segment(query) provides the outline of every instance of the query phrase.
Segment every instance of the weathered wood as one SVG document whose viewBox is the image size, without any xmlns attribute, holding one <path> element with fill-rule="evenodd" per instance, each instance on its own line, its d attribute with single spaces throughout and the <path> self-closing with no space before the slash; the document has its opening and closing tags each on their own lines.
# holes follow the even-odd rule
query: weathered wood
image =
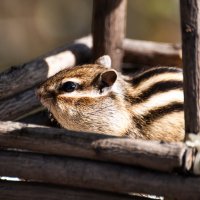
<svg viewBox="0 0 200 200">
<path fill-rule="evenodd" d="M 185 127 L 186 133 L 193 133 L 195 134 L 200 133 L 200 30 L 199 26 L 200 18 L 200 0 L 181 0 L 180 3 L 181 18 L 182 38 L 183 57 L 184 85 L 184 90 L 185 112 Z"/>
<path fill-rule="evenodd" d="M 134 139 L 123 138 L 106 135 L 87 133 L 69 131 L 62 129 L 26 124 L 14 122 L 0 122 L 0 146 L 3 148 L 8 148 L 21 149 L 36 152 L 57 155 L 61 155 L 85 158 L 113 162 L 117 162 L 130 165 L 135 165 L 162 171 L 188 170 L 192 167 L 193 151 L 184 144 L 182 143 L 162 143 L 154 141 L 132 140 Z"/>
<path fill-rule="evenodd" d="M 123 45 L 123 47 L 125 51 L 124 57 L 124 61 L 137 64 L 141 64 L 151 66 L 174 66 L 181 67 L 182 65 L 182 58 L 181 60 L 182 54 L 181 49 L 181 45 L 177 44 L 163 43 L 147 41 L 134 40 L 130 39 L 125 39 Z"/>
<path fill-rule="evenodd" d="M 106 54 L 110 55 L 112 60 L 112 65 L 116 70 L 120 71 L 121 63 L 123 56 L 123 48 L 122 48 L 124 36 L 125 36 L 126 14 L 126 7 L 127 1 L 125 0 L 93 0 L 93 17 L 92 24 L 93 46 L 93 54 L 94 60 L 103 55 Z"/>
<path fill-rule="evenodd" d="M 6 100 L 1 100 L 0 103 L 0 120 L 15 120 L 24 115 L 28 113 L 34 109 L 41 107 L 41 105 L 39 101 L 36 97 L 35 93 L 35 89 L 28 89 L 30 90 L 26 90 L 26 91 L 19 94 Z"/>
<path fill-rule="evenodd" d="M 86 190 L 75 188 L 55 185 L 38 183 L 24 182 L 1 181 L 0 181 L 0 199 L 5 200 L 42 200 L 76 200 L 129 200 L 147 200 L 147 198 L 143 197 L 138 197 L 130 195 L 116 194 L 109 192 L 102 192 L 96 191 Z"/>
<path fill-rule="evenodd" d="M 53 75 L 62 69 L 82 63 L 89 62 L 91 55 L 91 46 L 92 44 L 91 37 L 85 37 L 74 41 L 71 45 L 67 45 L 63 47 L 57 49 L 28 63 L 18 66 L 12 67 L 0 75 L 0 99 L 4 99 L 17 93 L 30 88 L 40 83 L 49 77 Z"/>
<path fill-rule="evenodd" d="M 72 65 L 89 61 L 91 59 L 91 55 L 92 37 L 87 37 L 76 41 L 71 46 L 67 45 L 60 49 L 55 50 L 48 54 L 48 56 L 42 56 L 28 63 L 18 66 L 13 67 L 2 73 L 0 73 L 0 100 L 4 99 L 17 94 L 18 93 L 33 87 L 39 83 L 43 82 L 48 76 L 54 75 L 57 71 L 62 69 L 67 66 L 72 66 Z M 159 65 L 161 64 L 169 66 L 175 65 L 181 63 L 180 50 L 176 45 L 164 43 L 148 42 L 136 40 L 125 39 L 123 46 L 125 53 L 124 62 L 132 62 L 137 64 L 150 65 Z M 77 61 L 75 62 L 73 55 L 71 51 L 75 53 Z M 48 68 L 50 68 L 49 75 L 48 74 Z M 45 61 L 46 58 L 47 64 Z M 159 50 L 162 49 L 162 51 Z"/>
<path fill-rule="evenodd" d="M 32 153 L 5 151 L 0 151 L 0 176 L 7 176 L 23 178 L 22 179 L 42 182 L 83 188 L 88 189 L 93 189 L 105 191 L 128 193 L 132 192 L 157 195 L 182 199 L 199 199 L 200 195 L 199 184 L 200 186 L 200 178 L 198 177 L 183 176 L 170 174 L 160 173 L 117 164 L 111 164 L 103 162 L 98 162 L 76 158 L 41 155 Z"/>
</svg>

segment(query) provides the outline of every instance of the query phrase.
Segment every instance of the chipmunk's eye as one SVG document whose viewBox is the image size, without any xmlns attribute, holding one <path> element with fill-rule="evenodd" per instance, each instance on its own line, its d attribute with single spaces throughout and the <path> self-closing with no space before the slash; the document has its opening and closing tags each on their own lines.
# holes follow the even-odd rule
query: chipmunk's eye
<svg viewBox="0 0 200 200">
<path fill-rule="evenodd" d="M 68 92 L 72 92 L 77 89 L 78 85 L 77 83 L 70 81 L 66 81 L 68 82 L 63 83 L 59 89 L 60 89 L 60 91 Z"/>
</svg>

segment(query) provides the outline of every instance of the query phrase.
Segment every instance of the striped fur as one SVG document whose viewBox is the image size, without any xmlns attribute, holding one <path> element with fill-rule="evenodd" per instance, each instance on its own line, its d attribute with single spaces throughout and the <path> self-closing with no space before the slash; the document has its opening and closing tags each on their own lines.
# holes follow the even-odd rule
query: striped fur
<svg viewBox="0 0 200 200">
<path fill-rule="evenodd" d="M 108 68 L 98 64 L 93 64 L 74 67 L 60 72 L 45 82 L 37 91 L 42 103 L 50 110 L 58 122 L 65 128 L 73 130 L 80 131 L 103 133 L 114 135 L 145 139 L 169 141 L 181 141 L 184 137 L 183 97 L 183 82 L 182 71 L 176 68 L 160 67 L 149 69 L 131 78 L 127 78 L 116 72 L 117 79 L 115 80 L 113 69 L 111 80 L 109 80 L 109 73 L 103 76 L 104 72 L 110 72 Z M 58 91 L 60 86 L 68 80 L 77 82 L 80 86 L 79 89 L 70 93 Z M 108 81 L 108 85 L 101 81 Z M 50 98 L 51 94 L 55 94 Z M 105 80 L 101 79 L 102 76 Z"/>
<path fill-rule="evenodd" d="M 129 83 L 132 87 L 128 92 L 125 97 L 126 101 L 130 103 L 132 113 L 136 128 L 141 135 L 146 139 L 156 139 L 170 141 L 175 141 L 182 140 L 184 136 L 183 97 L 183 82 L 182 71 L 176 68 L 162 67 L 158 67 L 146 71 L 138 75 L 132 79 Z M 128 131 L 125 135 L 131 137 L 132 133 Z M 169 118 L 170 114 L 174 117 Z"/>
</svg>

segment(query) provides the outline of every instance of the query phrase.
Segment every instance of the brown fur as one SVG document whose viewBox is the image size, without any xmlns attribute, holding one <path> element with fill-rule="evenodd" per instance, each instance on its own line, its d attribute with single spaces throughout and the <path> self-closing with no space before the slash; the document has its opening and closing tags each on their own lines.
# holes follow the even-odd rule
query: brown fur
<svg viewBox="0 0 200 200">
<path fill-rule="evenodd" d="M 164 97 L 161 96 L 161 101 L 153 103 L 149 100 L 159 95 L 164 95 L 165 92 L 171 92 L 172 90 L 158 93 L 156 89 L 147 99 L 138 103 L 133 103 L 132 99 L 136 98 L 155 83 L 160 81 L 159 78 L 163 81 L 174 80 L 182 81 L 182 77 L 178 71 L 176 79 L 176 72 L 166 72 L 166 75 L 157 73 L 149 78 L 146 78 L 139 83 L 134 85 L 134 82 L 128 81 L 119 73 L 117 73 L 117 79 L 113 85 L 100 90 L 101 74 L 109 70 L 110 70 L 101 65 L 95 64 L 79 66 L 64 70 L 58 73 L 54 76 L 50 78 L 38 88 L 37 93 L 43 105 L 49 109 L 56 119 L 64 128 L 79 131 L 102 133 L 120 136 L 127 136 L 133 138 L 139 138 L 151 140 L 176 141 L 181 141 L 184 137 L 184 127 L 183 110 L 170 110 L 166 113 L 160 109 L 158 104 L 165 103 Z M 59 91 L 59 86 L 68 79 L 74 79 L 80 81 L 81 88 L 73 93 L 64 93 Z M 183 98 L 176 95 L 176 90 L 178 95 L 182 89 L 174 87 L 173 94 L 179 97 L 171 97 L 171 102 L 176 101 L 183 104 Z M 157 116 L 154 112 L 154 117 L 150 121 L 151 115 L 145 122 L 145 117 L 154 109 L 158 109 L 159 115 Z M 165 104 L 170 103 L 168 99 Z"/>
</svg>

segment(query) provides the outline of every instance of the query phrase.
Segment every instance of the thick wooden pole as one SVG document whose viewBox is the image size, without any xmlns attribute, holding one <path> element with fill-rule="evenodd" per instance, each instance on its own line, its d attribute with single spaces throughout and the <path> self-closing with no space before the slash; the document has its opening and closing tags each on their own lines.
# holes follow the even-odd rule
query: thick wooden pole
<svg viewBox="0 0 200 200">
<path fill-rule="evenodd" d="M 200 131 L 200 29 L 199 25 L 200 21 L 200 0 L 180 0 L 181 21 L 182 35 L 183 60 L 184 76 L 184 87 L 185 109 L 185 127 L 186 133 L 191 133 L 198 134 Z"/>
<path fill-rule="evenodd" d="M 93 3 L 93 20 L 92 24 L 93 42 L 93 56 L 94 60 L 99 57 L 105 54 L 107 54 L 111 56 L 112 62 L 113 63 L 112 67 L 118 70 L 120 70 L 120 64 L 122 60 L 123 56 L 123 49 L 122 47 L 125 34 L 126 10 L 126 5 L 127 1 L 125 0 L 94 0 Z"/>
<path fill-rule="evenodd" d="M 13 122 L 0 122 L 0 148 L 8 148 L 26 150 L 40 153 L 58 155 L 100 160 L 138 166 L 161 171 L 169 172 L 178 170 L 180 171 L 191 170 L 194 152 L 183 143 L 161 143 L 157 141 L 152 141 L 136 140 L 92 133 L 86 133 L 69 131 L 62 129 L 50 128 L 42 126 Z"/>
<path fill-rule="evenodd" d="M 104 192 L 89 190 L 85 190 L 77 188 L 61 186 L 55 185 L 38 183 L 28 182 L 24 182 L 4 181 L 0 181 L 0 199 L 5 200 L 42 200 L 91 200 L 126 200 L 149 200 L 146 198 L 133 196 L 131 195 L 120 194 L 116 194 L 109 192 Z"/>
<path fill-rule="evenodd" d="M 176 175 L 167 173 L 161 173 L 119 164 L 93 161 L 88 159 L 84 159 L 60 156 L 50 156 L 25 152 L 4 151 L 0 150 L 0 176 L 17 177 L 31 181 L 47 183 L 81 188 L 86 189 L 97 190 L 120 193 L 139 193 L 150 194 L 169 197 L 171 199 L 177 199 L 186 200 L 190 199 L 195 200 L 199 200 L 200 195 L 200 191 L 199 187 L 200 183 L 200 178 L 196 177 Z"/>
</svg>

